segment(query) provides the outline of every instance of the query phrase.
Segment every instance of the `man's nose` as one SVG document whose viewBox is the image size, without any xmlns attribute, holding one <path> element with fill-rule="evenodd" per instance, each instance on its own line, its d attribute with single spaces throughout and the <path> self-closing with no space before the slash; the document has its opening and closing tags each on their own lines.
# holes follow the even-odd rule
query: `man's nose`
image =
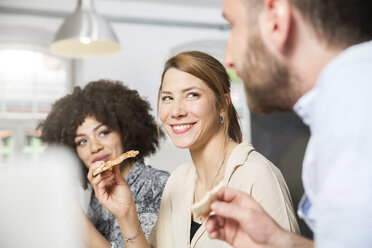
<svg viewBox="0 0 372 248">
<path fill-rule="evenodd" d="M 235 65 L 232 57 L 232 52 L 231 48 L 232 49 L 231 39 L 230 37 L 227 43 L 224 59 L 224 63 L 226 67 L 231 69 L 235 69 Z"/>
</svg>

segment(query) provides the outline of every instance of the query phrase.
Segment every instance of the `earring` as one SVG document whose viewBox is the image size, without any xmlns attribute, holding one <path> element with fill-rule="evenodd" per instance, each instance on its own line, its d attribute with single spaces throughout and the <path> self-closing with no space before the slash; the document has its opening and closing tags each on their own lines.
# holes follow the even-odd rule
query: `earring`
<svg viewBox="0 0 372 248">
<path fill-rule="evenodd" d="M 223 124 L 224 122 L 224 116 L 220 116 L 220 123 Z"/>
</svg>

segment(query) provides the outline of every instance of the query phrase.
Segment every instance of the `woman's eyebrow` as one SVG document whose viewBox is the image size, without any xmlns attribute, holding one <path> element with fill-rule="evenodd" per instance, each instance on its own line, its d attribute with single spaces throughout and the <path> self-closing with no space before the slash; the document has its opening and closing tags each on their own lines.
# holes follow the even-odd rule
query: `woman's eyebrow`
<svg viewBox="0 0 372 248">
<path fill-rule="evenodd" d="M 95 131 L 101 127 L 105 125 L 103 124 L 101 124 L 97 126 L 92 130 Z"/>
<path fill-rule="evenodd" d="M 95 131 L 101 127 L 105 125 L 103 124 L 101 124 L 97 126 L 92 130 Z M 75 138 L 83 136 L 86 136 L 86 134 L 82 133 L 81 134 L 77 134 L 75 137 Z"/>
<path fill-rule="evenodd" d="M 202 91 L 204 91 L 200 88 L 196 87 L 189 87 L 182 90 L 183 93 L 191 90 L 196 90 L 194 89 Z M 173 94 L 169 91 L 162 91 L 159 93 L 164 94 Z"/>
<path fill-rule="evenodd" d="M 204 91 L 200 88 L 196 87 L 189 87 L 184 89 L 183 88 L 182 92 L 185 92 L 193 90 L 197 90 Z"/>
</svg>

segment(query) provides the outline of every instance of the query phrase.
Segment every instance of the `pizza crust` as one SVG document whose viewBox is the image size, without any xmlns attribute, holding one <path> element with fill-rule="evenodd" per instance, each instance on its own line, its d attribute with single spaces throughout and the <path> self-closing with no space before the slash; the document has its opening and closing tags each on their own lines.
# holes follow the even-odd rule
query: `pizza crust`
<svg viewBox="0 0 372 248">
<path fill-rule="evenodd" d="M 191 206 L 191 211 L 194 219 L 197 220 L 202 220 L 205 215 L 211 211 L 210 207 L 211 203 L 215 201 L 217 198 L 217 194 L 220 189 L 224 186 L 222 182 L 222 181 L 212 189 L 206 193 L 204 197 L 199 201 L 195 203 Z"/>
<path fill-rule="evenodd" d="M 115 166 L 115 165 L 119 164 L 126 159 L 131 157 L 135 157 L 138 153 L 139 155 L 139 151 L 131 150 L 117 157 L 116 158 L 106 162 L 98 168 L 93 172 L 93 176 L 96 176 L 101 173 Z"/>
</svg>

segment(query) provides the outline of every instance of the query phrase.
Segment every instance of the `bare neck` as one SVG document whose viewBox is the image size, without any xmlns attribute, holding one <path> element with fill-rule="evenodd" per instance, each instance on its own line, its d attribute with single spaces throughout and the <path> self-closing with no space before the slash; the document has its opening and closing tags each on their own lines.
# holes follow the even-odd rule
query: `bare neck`
<svg viewBox="0 0 372 248">
<path fill-rule="evenodd" d="M 229 156 L 234 147 L 239 144 L 229 140 L 225 135 L 223 131 L 221 130 L 205 144 L 202 145 L 194 149 L 190 149 L 190 153 L 196 170 L 198 183 L 202 185 L 206 188 L 209 188 L 214 182 L 214 187 L 217 182 L 223 178 L 225 168 Z"/>
</svg>

